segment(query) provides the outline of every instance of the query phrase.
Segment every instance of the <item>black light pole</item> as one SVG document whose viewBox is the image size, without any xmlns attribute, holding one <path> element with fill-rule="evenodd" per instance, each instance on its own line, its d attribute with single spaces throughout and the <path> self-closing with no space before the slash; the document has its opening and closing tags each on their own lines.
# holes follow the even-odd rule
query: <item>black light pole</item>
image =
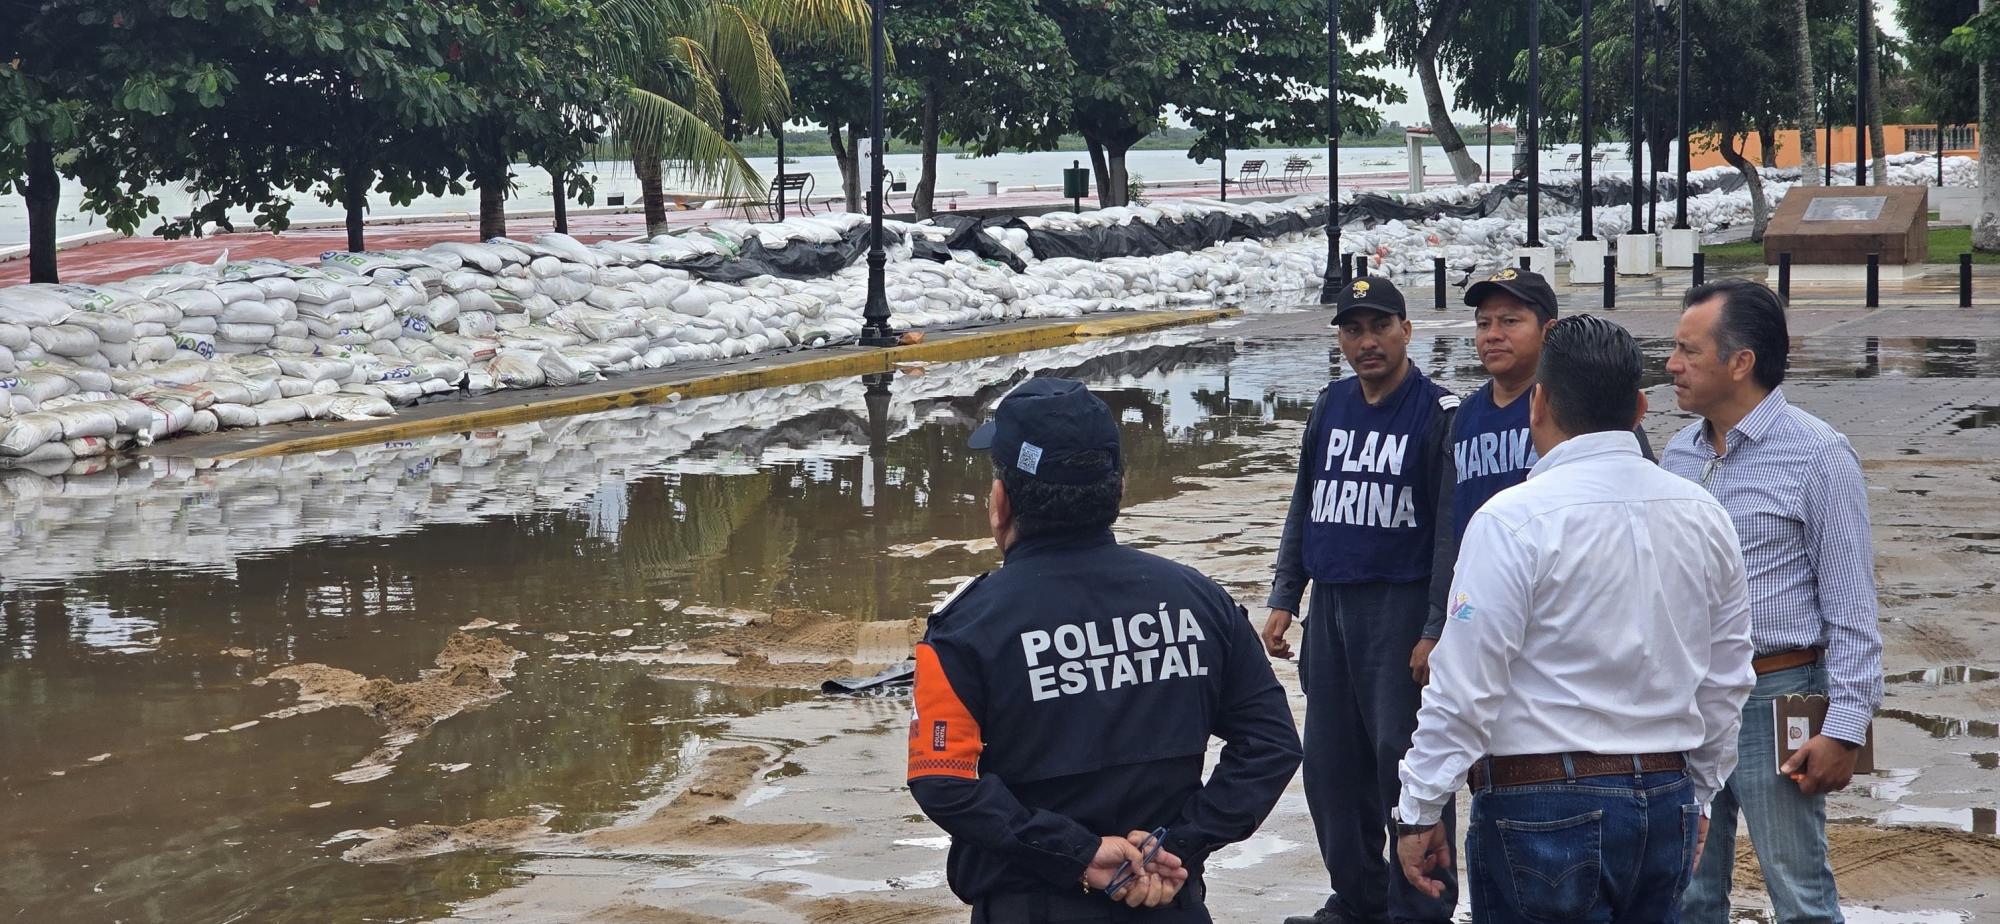
<svg viewBox="0 0 2000 924">
<path fill-rule="evenodd" d="M 1632 46 L 1632 71 L 1633 103 L 1631 129 L 1629 143 L 1632 165 L 1631 181 L 1632 187 L 1630 202 L 1631 211 L 1629 233 L 1640 234 L 1644 219 L 1642 209 L 1640 181 L 1643 173 L 1640 145 L 1643 132 L 1644 94 L 1643 60 L 1644 54 L 1641 39 L 1644 31 L 1646 0 L 1632 0 L 1633 17 Z"/>
<path fill-rule="evenodd" d="M 1491 163 L 1493 123 L 1489 115 L 1485 127 L 1485 144 L 1484 181 L 1491 182 Z"/>
<path fill-rule="evenodd" d="M 1221 126 L 1221 136 L 1219 164 L 1219 185 L 1221 201 L 1228 202 L 1228 168 L 1227 148 L 1228 136 L 1228 114 L 1226 110 L 1222 113 Z"/>
<path fill-rule="evenodd" d="M 1826 139 L 1822 159 L 1824 170 L 1823 186 L 1831 186 L 1833 177 L 1832 168 L 1832 141 L 1833 135 L 1832 96 L 1833 78 L 1831 65 L 1822 67 L 1824 82 L 1822 105 Z"/>
<path fill-rule="evenodd" d="M 786 219 L 786 195 L 784 183 L 785 175 L 785 135 L 783 125 L 779 124 L 775 129 L 776 133 L 777 168 L 776 172 L 777 182 L 777 210 L 778 218 L 781 222 Z"/>
<path fill-rule="evenodd" d="M 1582 0 L 1581 17 L 1581 44 L 1582 52 L 1581 75 L 1582 84 L 1581 127 L 1581 233 L 1578 240 L 1594 242 L 1593 225 L 1594 194 L 1592 152 L 1592 58 L 1591 30 L 1592 0 Z"/>
<path fill-rule="evenodd" d="M 1867 70 L 1867 54 L 1869 43 L 1866 30 L 1871 26 L 1868 15 L 1869 0 L 1857 0 L 1857 88 L 1855 109 L 1856 159 L 1856 173 L 1854 186 L 1867 186 L 1866 167 L 1869 150 L 1868 128 L 1869 122 L 1867 104 L 1869 85 Z"/>
<path fill-rule="evenodd" d="M 1528 192 L 1527 238 L 1525 247 L 1538 248 L 1542 246 L 1539 236 L 1540 186 L 1539 167 L 1540 75 L 1539 59 L 1540 43 L 1540 12 L 1541 0 L 1528 0 L 1529 59 L 1528 86 L 1529 97 L 1529 116 L 1527 129 L 1529 186 Z"/>
<path fill-rule="evenodd" d="M 1677 113 L 1676 142 L 1678 146 L 1677 173 L 1677 197 L 1675 229 L 1689 229 L 1687 219 L 1688 191 L 1687 186 L 1690 167 L 1690 150 L 1687 119 L 1687 96 L 1690 61 L 1690 46 L 1687 25 L 1688 8 L 1692 0 L 1678 0 L 1678 38 Z"/>
<path fill-rule="evenodd" d="M 1658 185 L 1659 167 L 1656 155 L 1661 125 L 1657 112 L 1649 110 L 1648 153 L 1648 179 L 1649 199 L 1647 215 L 1647 234 L 1657 233 Z M 1662 21 L 1665 16 L 1665 0 L 1654 0 L 1655 14 L 1652 25 L 1655 50 L 1653 61 L 1653 80 L 1656 85 L 1664 85 L 1663 64 L 1659 39 L 1666 31 Z"/>
<path fill-rule="evenodd" d="M 1340 224 L 1338 194 L 1339 170 L 1338 166 L 1339 140 L 1341 128 L 1338 107 L 1339 77 L 1338 0 L 1327 0 L 1328 62 L 1328 91 L 1327 112 L 1329 123 L 1328 146 L 1328 186 L 1327 231 L 1328 247 L 1321 299 L 1322 304 L 1333 304 L 1344 283 L 1345 270 L 1340 250 Z"/>
<path fill-rule="evenodd" d="M 1936 175 L 1936 185 L 1940 188 L 1944 187 L 1943 159 L 1945 150 L 1944 135 L 1946 125 L 1941 121 L 1936 124 L 1934 164 Z"/>
<path fill-rule="evenodd" d="M 868 276 L 868 291 L 863 315 L 864 325 L 860 335 L 861 344 L 867 346 L 886 346 L 896 344 L 897 338 L 890 326 L 890 311 L 886 298 L 884 277 L 886 261 L 883 243 L 882 212 L 883 208 L 884 100 L 883 75 L 885 60 L 884 0 L 871 0 L 871 76 L 872 86 L 870 200 L 870 240 L 867 258 Z"/>
</svg>

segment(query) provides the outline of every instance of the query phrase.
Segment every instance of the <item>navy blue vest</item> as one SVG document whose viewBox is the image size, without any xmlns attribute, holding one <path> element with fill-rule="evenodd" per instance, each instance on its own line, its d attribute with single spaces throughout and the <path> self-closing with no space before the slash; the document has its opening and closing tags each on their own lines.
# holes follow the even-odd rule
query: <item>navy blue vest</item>
<svg viewBox="0 0 2000 924">
<path fill-rule="evenodd" d="M 1438 415 L 1456 404 L 1456 398 L 1423 375 L 1413 364 L 1403 383 L 1377 406 L 1364 400 L 1357 376 L 1331 383 L 1314 411 L 1303 461 L 1313 493 L 1301 549 L 1306 570 L 1313 580 L 1326 583 L 1413 582 L 1430 577 L 1435 532 L 1436 448 L 1425 445 Z"/>
<path fill-rule="evenodd" d="M 1490 381 L 1461 403 L 1452 426 L 1451 456 L 1456 469 L 1452 516 L 1455 536 L 1462 538 L 1472 516 L 1481 506 L 1504 489 L 1523 483 L 1539 456 L 1531 439 L 1529 421 L 1529 395 L 1524 392 L 1503 408 L 1494 405 Z"/>
</svg>

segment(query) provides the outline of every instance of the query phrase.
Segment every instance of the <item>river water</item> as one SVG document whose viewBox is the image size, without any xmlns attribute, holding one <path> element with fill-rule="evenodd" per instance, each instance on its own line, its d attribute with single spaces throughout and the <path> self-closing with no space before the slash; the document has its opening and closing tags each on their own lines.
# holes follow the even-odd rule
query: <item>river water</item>
<svg viewBox="0 0 2000 924">
<path fill-rule="evenodd" d="M 958 158 L 948 152 L 939 154 L 939 189 L 962 189 L 983 196 L 986 180 L 1006 186 L 1061 184 L 1061 170 L 1076 161 L 1088 167 L 1088 154 L 1080 152 L 1007 153 L 985 158 Z M 1127 157 L 1129 174 L 1150 181 L 1215 178 L 1219 166 L 1214 160 L 1199 165 L 1182 151 L 1131 151 Z M 1339 152 L 1343 175 L 1407 171 L 1407 157 L 1401 148 L 1348 148 Z M 611 195 L 624 195 L 627 203 L 639 202 L 639 186 L 629 162 L 606 161 L 589 164 L 588 171 L 597 177 L 597 204 Z M 423 198 L 403 207 L 377 201 L 371 216 L 448 212 L 477 213 L 477 192 Z M 527 165 L 514 166 L 517 188 L 508 208 L 531 210 L 552 208 L 550 179 L 543 170 Z M 1313 161 L 1313 172 L 1324 174 L 1325 148 L 1290 148 L 1229 152 L 1229 169 L 1233 177 L 1245 159 L 1264 159 L 1270 174 L 1281 175 L 1286 158 L 1296 156 Z M 80 211 L 81 187 L 66 180 L 62 188 L 58 237 L 104 229 L 102 218 Z M 831 156 L 799 157 L 786 170 L 812 174 L 817 194 L 837 195 L 841 189 L 838 165 Z M 26 242 L 27 226 L 24 201 L 17 195 L 0 197 L 0 248 Z M 308 195 L 297 194 L 290 215 L 295 220 L 341 218 L 345 213 Z M 155 186 L 146 192 L 159 198 L 163 216 L 185 215 L 191 198 L 183 189 Z M 899 175 L 914 187 L 922 168 L 917 154 L 891 154 L 884 159 L 884 168 L 892 177 Z M 1450 166 L 1441 149 L 1430 143 L 1424 150 L 1425 172 L 1449 174 Z M 1492 169 L 1503 178 L 1510 169 L 1512 145 L 1503 143 L 1492 150 Z M 1555 169 L 1577 147 L 1555 145 L 1542 155 L 1545 167 Z M 776 174 L 776 158 L 750 158 L 749 163 L 767 180 Z M 1484 147 L 1472 147 L 1474 159 L 1484 164 Z M 160 222 L 154 217 L 141 227 L 147 233 Z M 666 184 L 669 189 L 684 187 L 669 175 Z M 241 216 L 237 227 L 252 227 L 247 215 Z"/>
</svg>

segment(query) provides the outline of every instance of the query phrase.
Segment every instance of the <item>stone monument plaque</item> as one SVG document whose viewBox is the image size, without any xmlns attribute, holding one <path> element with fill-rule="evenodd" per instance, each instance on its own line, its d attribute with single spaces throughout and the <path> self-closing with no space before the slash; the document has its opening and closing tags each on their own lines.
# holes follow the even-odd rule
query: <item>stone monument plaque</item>
<svg viewBox="0 0 2000 924">
<path fill-rule="evenodd" d="M 1780 254 L 1790 253 L 1796 279 L 1803 267 L 1809 279 L 1812 267 L 1864 267 L 1870 254 L 1877 254 L 1886 279 L 1921 273 L 1928 254 L 1927 187 L 1806 187 L 1794 186 L 1780 203 L 1768 225 L 1764 242 L 1765 263 L 1776 266 Z"/>
</svg>

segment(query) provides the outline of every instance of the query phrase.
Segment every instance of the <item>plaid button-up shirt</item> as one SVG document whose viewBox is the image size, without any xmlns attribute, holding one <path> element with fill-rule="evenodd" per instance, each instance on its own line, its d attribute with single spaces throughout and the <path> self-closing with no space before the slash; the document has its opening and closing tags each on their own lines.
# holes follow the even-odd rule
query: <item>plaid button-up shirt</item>
<svg viewBox="0 0 2000 924">
<path fill-rule="evenodd" d="M 1760 655 L 1807 647 L 1825 647 L 1830 703 L 1823 733 L 1844 741 L 1861 744 L 1883 691 L 1873 552 L 1864 482 L 1856 454 L 1847 438 L 1823 421 L 1789 404 L 1781 389 L 1775 389 L 1726 435 L 1726 453 L 1715 453 L 1706 421 L 1689 425 L 1669 442 L 1660 461 L 1667 470 L 1705 486 L 1731 515 L 1742 548 L 1750 593 L 1752 642 Z"/>
</svg>

